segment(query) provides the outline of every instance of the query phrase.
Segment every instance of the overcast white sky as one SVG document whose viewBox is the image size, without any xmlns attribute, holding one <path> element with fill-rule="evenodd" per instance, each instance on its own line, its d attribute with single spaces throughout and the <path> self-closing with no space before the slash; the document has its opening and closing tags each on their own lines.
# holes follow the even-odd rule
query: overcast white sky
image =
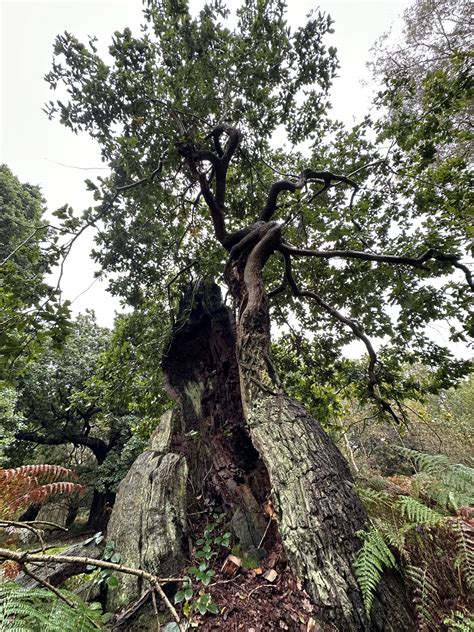
<svg viewBox="0 0 474 632">
<path fill-rule="evenodd" d="M 127 26 L 137 33 L 141 18 L 141 0 L 59 0 L 55 2 L 44 0 L 0 0 L 1 38 L 0 162 L 6 163 L 21 180 L 40 185 L 51 211 L 67 203 L 78 211 L 91 205 L 91 200 L 83 184 L 85 178 L 100 175 L 101 162 L 94 142 L 85 136 L 76 136 L 57 122 L 50 122 L 42 111 L 43 104 L 54 97 L 43 78 L 51 66 L 53 41 L 57 34 L 67 30 L 86 41 L 86 35 L 97 35 L 102 45 L 108 45 L 112 33 Z M 326 43 L 337 47 L 341 69 L 332 91 L 333 114 L 348 123 L 361 117 L 368 107 L 370 91 L 362 86 L 361 80 L 368 77 L 365 68 L 371 45 L 412 2 L 408 0 L 322 0 L 318 2 L 307 0 L 290 0 L 290 22 L 299 23 L 311 8 L 319 7 L 335 18 L 335 34 Z M 77 244 L 69 259 L 62 284 L 64 297 L 74 301 L 74 312 L 94 308 L 100 324 L 111 326 L 118 303 L 105 292 L 106 282 L 98 281 L 84 293 L 93 280 L 94 265 L 88 257 L 93 234 L 86 235 Z M 204 3 L 200 0 L 191 0 L 191 8 L 199 8 Z M 229 7 L 237 4 L 236 0 L 229 0 Z"/>
</svg>

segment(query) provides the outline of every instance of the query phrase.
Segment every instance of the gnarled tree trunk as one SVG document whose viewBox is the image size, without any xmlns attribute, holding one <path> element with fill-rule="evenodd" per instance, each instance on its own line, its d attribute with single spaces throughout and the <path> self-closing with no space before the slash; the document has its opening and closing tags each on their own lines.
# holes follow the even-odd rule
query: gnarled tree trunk
<svg viewBox="0 0 474 632">
<path fill-rule="evenodd" d="M 379 590 L 371 621 L 367 620 L 352 565 L 360 543 L 355 533 L 364 526 L 366 516 L 363 506 L 355 492 L 349 467 L 332 440 L 298 402 L 286 395 L 280 386 L 271 360 L 269 306 L 262 280 L 262 270 L 267 260 L 281 240 L 281 226 L 270 221 L 261 228 L 258 243 L 227 264 L 226 279 L 237 306 L 237 358 L 239 367 L 243 408 L 251 440 L 268 472 L 273 502 L 278 514 L 278 528 L 291 568 L 303 581 L 316 606 L 321 621 L 333 624 L 341 631 L 376 630 L 392 631 L 411 630 L 414 625 L 401 578 L 392 574 Z"/>
<path fill-rule="evenodd" d="M 168 390 L 179 404 L 180 412 L 172 425 L 158 430 L 150 450 L 141 455 L 120 487 L 109 527 L 109 535 L 115 542 L 125 564 L 139 564 L 147 570 L 169 572 L 177 559 L 184 560 L 187 554 L 183 533 L 187 520 L 202 509 L 203 497 L 210 501 L 209 509 L 223 509 L 242 548 L 257 558 L 276 545 L 283 545 L 291 569 L 303 582 L 315 605 L 319 620 L 340 632 L 376 631 L 396 632 L 413 630 L 414 626 L 401 578 L 391 574 L 377 596 L 371 621 L 367 620 L 352 565 L 360 543 L 355 534 L 364 525 L 366 514 L 354 490 L 349 468 L 336 446 L 300 404 L 286 395 L 279 384 L 271 362 L 268 302 L 260 280 L 266 253 L 271 251 L 272 232 L 268 232 L 259 246 L 227 268 L 226 277 L 237 306 L 237 321 L 230 309 L 223 306 L 218 286 L 201 282 L 187 289 L 183 298 L 178 319 L 164 357 L 163 364 Z M 183 477 L 170 477 L 152 464 L 163 461 L 166 453 L 188 473 L 187 499 L 183 498 L 184 487 L 172 484 Z M 277 522 L 265 533 L 268 520 L 262 507 L 268 499 L 272 500 L 277 516 Z M 156 495 L 150 486 L 159 490 L 159 506 L 155 501 L 151 514 L 146 499 Z M 155 539 L 161 546 L 145 555 L 147 538 Z M 165 524 L 176 524 L 177 514 L 181 528 L 165 532 Z M 137 585 L 132 591 L 126 590 L 128 599 L 141 595 Z M 132 544 L 137 549 L 130 560 L 127 551 Z M 164 439 L 157 448 L 156 439 L 165 435 Z M 151 464 L 143 469 L 143 459 Z"/>
</svg>

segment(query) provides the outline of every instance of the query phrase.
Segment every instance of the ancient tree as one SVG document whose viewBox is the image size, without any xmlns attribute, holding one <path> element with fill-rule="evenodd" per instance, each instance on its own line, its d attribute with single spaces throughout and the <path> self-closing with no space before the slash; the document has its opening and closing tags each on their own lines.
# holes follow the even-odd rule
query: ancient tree
<svg viewBox="0 0 474 632">
<path fill-rule="evenodd" d="M 410 630 L 412 621 L 401 577 L 391 574 L 380 587 L 370 620 L 364 610 L 352 565 L 359 545 L 356 533 L 364 524 L 366 514 L 355 492 L 349 468 L 331 439 L 299 403 L 286 395 L 271 357 L 270 316 L 296 341 L 306 333 L 321 341 L 318 361 L 330 377 L 333 366 L 342 367 L 341 350 L 353 335 L 363 345 L 367 356 L 366 371 L 356 377 L 362 397 L 395 422 L 400 422 L 400 399 L 422 388 L 412 379 L 399 380 L 401 365 L 419 360 L 432 365 L 432 385 L 443 387 L 466 373 L 467 367 L 426 334 L 426 323 L 452 317 L 452 338 L 460 341 L 473 277 L 461 258 L 465 252 L 466 226 L 452 209 L 453 187 L 449 182 L 428 200 L 422 178 L 413 177 L 398 145 L 391 154 L 365 136 L 369 118 L 349 132 L 327 118 L 327 95 L 337 64 L 334 49 L 322 43 L 331 29 L 330 17 L 312 14 L 305 25 L 291 32 L 285 21 L 286 4 L 280 0 L 246 1 L 237 13 L 237 27 L 227 25 L 228 12 L 219 0 L 208 4 L 195 19 L 184 1 L 164 2 L 146 1 L 144 34 L 135 38 L 129 29 L 114 34 L 109 65 L 99 55 L 94 38 L 85 46 L 68 33 L 56 39 L 54 68 L 47 78 L 53 88 L 64 84 L 69 94 L 67 102 L 51 102 L 47 109 L 75 132 L 86 131 L 97 139 L 111 175 L 88 184 L 98 204 L 85 212 L 82 225 L 98 225 L 96 259 L 112 274 L 111 289 L 134 307 L 146 370 L 157 373 L 161 363 L 168 392 L 179 404 L 180 412 L 158 429 L 153 448 L 140 457 L 152 487 L 141 522 L 139 561 L 166 567 L 183 564 L 187 513 L 203 496 L 226 512 L 237 539 L 252 549 L 280 547 L 292 571 L 302 579 L 321 620 L 342 630 Z M 153 521 L 169 544 L 168 553 L 145 538 Z M 268 533 L 262 506 L 271 499 L 276 517 Z M 277 148 L 276 131 L 284 127 L 290 148 Z M 371 337 L 390 340 L 377 356 Z M 120 519 L 112 517 L 111 530 L 120 545 Z M 227 286 L 229 300 L 224 305 L 215 282 Z M 312 144 L 305 154 L 296 149 L 304 139 Z M 127 504 L 140 511 L 137 493 Z M 185 282 L 187 288 L 177 311 L 177 299 Z"/>
</svg>

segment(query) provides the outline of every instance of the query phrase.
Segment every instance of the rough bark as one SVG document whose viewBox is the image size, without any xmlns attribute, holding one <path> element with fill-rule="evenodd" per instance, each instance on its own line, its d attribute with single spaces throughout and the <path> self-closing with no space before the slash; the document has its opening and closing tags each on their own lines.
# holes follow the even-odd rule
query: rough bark
<svg viewBox="0 0 474 632">
<path fill-rule="evenodd" d="M 267 523 L 262 510 L 262 503 L 269 497 L 270 487 L 267 472 L 250 439 L 241 403 L 239 371 L 235 354 L 235 327 L 231 310 L 223 305 L 219 287 L 213 284 L 202 283 L 188 288 L 183 297 L 177 322 L 163 360 L 163 366 L 169 391 L 180 406 L 184 437 L 174 439 L 176 448 L 187 455 L 190 473 L 190 503 L 192 507 L 193 498 L 208 492 L 208 496 L 218 499 L 222 508 L 229 513 L 231 526 L 242 548 L 258 558 L 262 552 L 258 550 Z M 193 433 L 187 438 L 186 433 Z"/>
<path fill-rule="evenodd" d="M 121 556 L 121 562 L 125 565 L 145 570 L 158 575 L 173 574 L 184 566 L 187 552 L 186 524 L 187 518 L 186 504 L 187 466 L 185 457 L 169 451 L 170 447 L 174 421 L 171 412 L 164 414 L 157 429 L 152 437 L 150 448 L 138 457 L 119 487 L 116 500 L 108 526 L 107 539 L 114 542 L 114 548 Z M 127 604 L 141 595 L 149 586 L 144 584 L 141 578 L 130 575 L 118 575 L 119 586 L 108 595 L 108 605 L 111 610 Z"/>
<path fill-rule="evenodd" d="M 360 544 L 355 533 L 364 526 L 366 514 L 355 492 L 349 467 L 337 448 L 315 419 L 310 416 L 300 404 L 286 395 L 281 388 L 271 361 L 269 307 L 262 280 L 262 269 L 280 239 L 280 226 L 271 222 L 262 228 L 259 242 L 227 266 L 226 279 L 237 306 L 237 355 L 240 372 L 243 408 L 253 444 L 265 464 L 270 478 L 273 502 L 278 514 L 279 531 L 291 568 L 303 581 L 317 608 L 320 619 L 341 631 L 380 630 L 387 632 L 414 629 L 414 623 L 400 577 L 392 576 L 380 595 L 384 609 L 376 605 L 371 622 L 367 620 L 352 565 Z"/>
<path fill-rule="evenodd" d="M 160 573 L 185 566 L 186 553 L 184 540 L 186 508 L 189 516 L 202 509 L 202 498 L 210 498 L 228 514 L 230 526 L 241 545 L 257 556 L 265 552 L 258 549 L 267 522 L 262 507 L 270 497 L 277 512 L 278 526 L 266 533 L 263 548 L 282 542 L 292 571 L 302 579 L 317 608 L 320 621 L 341 632 L 378 631 L 396 632 L 413 630 L 414 626 L 400 576 L 390 576 L 376 600 L 372 621 L 367 620 L 351 564 L 360 545 L 355 533 L 364 526 L 366 514 L 354 490 L 349 467 L 332 441 L 300 404 L 287 396 L 281 388 L 271 362 L 268 303 L 261 281 L 261 270 L 271 248 L 271 238 L 265 243 L 263 234 L 263 247 L 248 253 L 228 268 L 226 277 L 237 306 L 237 323 L 228 308 L 222 305 L 219 288 L 206 284 L 194 285 L 185 292 L 177 321 L 163 360 L 168 390 L 179 404 L 180 412 L 174 424 L 162 423 L 153 440 L 152 449 L 141 455 L 120 488 L 109 527 L 108 538 L 113 540 L 125 563 Z M 137 582 L 122 593 L 122 602 L 141 596 Z M 146 539 L 154 539 L 160 552 L 149 556 L 144 553 Z M 182 475 L 164 467 L 165 459 L 182 468 Z M 175 525 L 178 513 L 180 529 L 167 533 L 168 524 Z M 151 494 L 149 485 L 156 485 L 160 493 Z M 189 471 L 186 496 L 183 479 Z"/>
</svg>

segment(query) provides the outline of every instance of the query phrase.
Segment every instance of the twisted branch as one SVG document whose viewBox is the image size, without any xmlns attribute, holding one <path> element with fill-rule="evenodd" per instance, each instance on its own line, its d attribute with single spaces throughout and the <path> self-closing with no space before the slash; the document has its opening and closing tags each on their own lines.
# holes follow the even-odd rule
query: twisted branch
<svg viewBox="0 0 474 632">
<path fill-rule="evenodd" d="M 352 207 L 353 199 L 359 187 L 353 180 L 344 176 L 337 175 L 327 171 L 317 171 L 310 169 L 304 169 L 299 177 L 295 182 L 288 180 L 282 180 L 274 183 L 270 188 L 265 206 L 262 211 L 259 219 L 265 221 L 269 221 L 273 216 L 277 208 L 277 202 L 279 194 L 284 191 L 294 192 L 300 190 L 310 182 L 323 182 L 323 186 L 311 197 L 311 200 L 320 195 L 330 188 L 334 182 L 339 182 L 347 184 L 353 187 L 354 191 L 351 198 L 350 206 Z"/>
<path fill-rule="evenodd" d="M 388 402 L 381 397 L 377 390 L 378 380 L 375 369 L 378 359 L 375 351 L 370 340 L 356 321 L 345 316 L 333 307 L 324 301 L 319 295 L 312 291 L 308 290 L 302 290 L 296 282 L 292 274 L 291 267 L 291 258 L 289 252 L 282 251 L 284 256 L 285 264 L 284 278 L 296 297 L 307 297 L 313 299 L 316 303 L 336 320 L 350 328 L 355 336 L 364 343 L 369 357 L 369 363 L 367 368 L 369 379 L 367 388 L 369 394 L 380 406 L 384 411 L 390 414 L 397 424 L 400 423 L 400 420 Z"/>
<path fill-rule="evenodd" d="M 191 141 L 180 141 L 175 144 L 176 149 L 185 160 L 193 176 L 199 183 L 203 197 L 211 212 L 215 235 L 219 242 L 228 250 L 230 249 L 228 242 L 228 236 L 225 225 L 224 211 L 225 207 L 227 170 L 231 159 L 239 144 L 241 136 L 239 130 L 225 123 L 220 123 L 205 139 L 213 138 L 216 153 L 208 149 L 197 150 Z M 208 180 L 205 174 L 198 169 L 197 165 L 202 162 L 209 162 L 212 167 L 212 173 Z M 225 133 L 229 136 L 224 148 L 221 143 L 221 136 Z M 210 183 L 215 179 L 215 192 L 211 191 Z"/>
<path fill-rule="evenodd" d="M 430 260 L 435 260 L 444 263 L 448 263 L 464 272 L 469 287 L 474 291 L 474 283 L 471 271 L 463 264 L 459 262 L 460 256 L 441 252 L 433 249 L 429 249 L 418 257 L 377 254 L 362 251 L 348 250 L 332 250 L 324 251 L 296 248 L 284 243 L 279 248 L 280 252 L 292 255 L 328 259 L 333 258 L 352 259 L 356 259 L 401 265 L 407 265 L 421 269 L 428 269 L 423 265 Z"/>
</svg>

